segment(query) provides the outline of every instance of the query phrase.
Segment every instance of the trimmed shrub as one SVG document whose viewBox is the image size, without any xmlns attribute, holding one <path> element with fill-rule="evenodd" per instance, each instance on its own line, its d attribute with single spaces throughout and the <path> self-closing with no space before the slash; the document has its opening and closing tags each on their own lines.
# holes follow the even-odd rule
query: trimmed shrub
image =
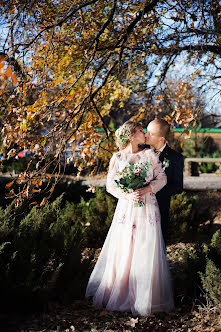
<svg viewBox="0 0 221 332">
<path fill-rule="evenodd" d="M 63 209 L 61 209 L 62 199 L 62 195 L 52 203 L 48 204 L 40 210 L 35 211 L 33 208 L 24 218 L 20 217 L 19 210 L 10 206 L 4 211 L 0 209 L 0 281 L 1 303 L 5 306 L 14 304 L 25 305 L 41 305 L 52 299 L 58 298 L 69 291 L 70 296 L 78 296 L 82 295 L 82 286 L 84 289 L 85 279 L 83 275 L 85 272 L 84 266 L 81 262 L 81 243 L 82 233 L 81 228 L 78 223 L 68 221 L 65 223 L 63 217 Z"/>
<path fill-rule="evenodd" d="M 219 229 L 213 236 L 211 242 L 209 246 L 206 246 L 206 263 L 205 272 L 200 274 L 201 281 L 204 289 L 209 295 L 216 305 L 218 305 L 221 309 L 221 232 Z"/>
<path fill-rule="evenodd" d="M 17 208 L 12 203 L 5 209 L 0 208 L 0 282 L 1 306 L 7 306 L 11 310 L 12 305 L 21 307 L 47 305 L 48 301 L 62 299 L 83 297 L 90 272 L 92 257 L 82 260 L 82 253 L 85 248 L 98 248 L 102 246 L 114 214 L 116 199 L 107 193 L 101 188 L 97 188 L 95 194 L 87 199 L 82 197 L 80 201 L 72 202 L 65 200 L 66 194 L 61 195 L 52 202 L 48 202 L 42 209 L 31 209 L 27 202 Z M 171 220 L 173 236 L 182 235 L 191 229 L 195 214 L 194 210 L 196 206 L 197 199 L 184 193 L 174 198 L 172 204 L 173 215 Z M 194 255 L 188 258 L 188 265 L 200 284 L 200 277 L 198 270 L 205 274 L 205 269 L 207 256 L 218 267 L 215 257 L 215 252 L 220 257 L 221 246 L 216 237 L 214 237 L 209 248 L 196 248 Z M 73 192 L 77 201 L 82 188 L 78 193 Z M 193 280 L 189 278 L 189 287 L 193 287 Z M 70 200 L 73 193 L 67 191 Z M 213 258 L 209 257 L 208 251 Z"/>
<path fill-rule="evenodd" d="M 205 273 L 200 273 L 202 283 L 204 290 L 208 293 L 210 297 L 214 302 L 217 305 L 221 308 L 221 269 L 216 266 L 212 260 L 208 259 L 206 265 Z"/>
<path fill-rule="evenodd" d="M 0 207 L 0 282 L 1 304 L 9 308 L 17 305 L 26 307 L 46 304 L 51 300 L 84 296 L 85 288 L 90 272 L 90 259 L 82 261 L 81 253 L 85 247 L 94 248 L 102 246 L 114 212 L 115 200 L 101 189 L 97 189 L 96 194 L 87 201 L 83 198 L 77 203 L 64 202 L 64 193 L 51 203 L 50 202 L 40 209 L 30 209 L 26 201 L 22 206 L 15 208 L 13 203 L 4 210 Z"/>
<path fill-rule="evenodd" d="M 110 225 L 113 218 L 115 208 L 116 204 L 116 199 L 111 196 L 105 192 L 105 190 L 101 188 L 97 188 L 95 194 L 87 202 L 83 196 L 78 204 L 66 203 L 62 220 L 78 223 L 80 225 L 82 233 L 81 242 L 82 247 L 97 248 L 102 246 L 107 234 Z"/>
<path fill-rule="evenodd" d="M 199 172 L 202 173 L 212 173 L 216 172 L 219 168 L 220 167 L 215 164 L 216 163 L 209 162 L 207 163 L 201 163 L 198 167 Z M 221 152 L 219 151 L 215 151 L 213 154 L 209 155 L 206 155 L 203 157 L 208 158 L 221 158 Z"/>
<path fill-rule="evenodd" d="M 173 196 L 171 200 L 170 210 L 170 214 L 169 233 L 168 231 L 170 241 L 174 241 L 187 240 L 195 234 L 198 229 L 200 223 L 206 220 L 210 217 L 209 211 L 204 211 L 198 208 L 199 202 L 199 197 L 197 194 L 182 192 L 183 193 Z"/>
<path fill-rule="evenodd" d="M 202 290 L 207 293 L 211 300 L 217 305 L 221 308 L 220 304 L 221 296 L 221 233 L 219 229 L 214 234 L 210 243 L 206 244 L 196 245 L 193 252 L 184 254 L 186 270 L 185 271 L 186 278 L 185 283 L 185 288 L 187 293 L 195 297 L 202 295 Z"/>
<path fill-rule="evenodd" d="M 63 205 L 63 207 L 66 201 L 72 202 L 76 202 L 74 203 L 80 202 L 81 198 L 82 197 L 83 197 L 87 200 L 88 200 L 95 195 L 87 191 L 88 187 L 88 186 L 82 184 L 82 181 L 79 181 L 73 182 L 69 180 L 63 180 L 56 184 L 55 188 L 49 200 L 51 202 L 52 202 L 58 197 L 62 194 L 64 194 Z M 12 199 L 6 198 L 6 195 L 8 192 L 5 187 L 7 183 L 11 181 L 12 179 L 10 178 L 0 177 L 0 206 L 4 208 L 12 202 Z M 46 189 L 47 183 L 45 182 L 43 182 L 42 188 L 41 186 L 42 191 L 41 193 L 35 194 L 34 199 L 36 201 L 40 204 L 45 194 L 44 191 L 45 187 Z M 16 193 L 17 193 L 22 185 L 15 184 L 14 189 Z M 25 203 L 28 205 L 28 202 Z"/>
</svg>

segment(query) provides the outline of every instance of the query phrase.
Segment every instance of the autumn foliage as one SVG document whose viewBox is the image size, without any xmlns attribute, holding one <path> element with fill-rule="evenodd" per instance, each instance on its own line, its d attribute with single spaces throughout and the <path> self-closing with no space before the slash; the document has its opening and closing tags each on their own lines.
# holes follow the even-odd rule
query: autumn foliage
<svg viewBox="0 0 221 332">
<path fill-rule="evenodd" d="M 15 156 L 18 151 L 24 149 L 31 149 L 39 161 L 34 172 L 28 169 L 14 181 L 24 183 L 23 190 L 17 198 L 17 203 L 31 194 L 41 190 L 41 182 L 46 178 L 50 179 L 47 170 L 52 162 L 56 164 L 53 178 L 58 182 L 61 171 L 60 164 L 65 163 L 64 152 L 69 146 L 74 151 L 80 144 L 81 156 L 74 159 L 80 173 L 85 166 L 94 171 L 100 160 L 105 167 L 115 149 L 113 128 L 110 121 L 110 113 L 117 109 L 123 111 L 125 102 L 129 98 L 135 100 L 142 90 L 148 93 L 149 101 L 159 103 L 161 96 L 155 93 L 166 77 L 168 71 L 184 52 L 190 62 L 202 57 L 212 69 L 213 80 L 217 79 L 216 62 L 220 52 L 220 42 L 218 17 L 220 6 L 217 0 L 203 4 L 199 1 L 165 1 L 153 0 L 149 1 L 117 0 L 106 1 L 96 0 L 25 1 L 18 2 L 10 1 L 1 1 L 0 5 L 1 23 L 7 26 L 7 33 L 2 40 L 2 49 L 0 56 L 1 89 L 0 93 L 2 136 L 2 152 L 6 158 Z M 183 107 L 182 102 L 188 94 L 188 84 L 181 82 L 175 89 L 175 102 L 174 111 L 166 117 L 170 121 L 175 119 L 177 124 L 188 126 L 194 122 L 196 110 L 191 107 Z M 149 110 L 141 103 L 133 117 L 136 121 L 145 121 Z M 15 195 L 11 183 L 9 195 Z M 48 195 L 55 185 L 48 185 Z M 53 160 L 45 162 L 49 154 Z M 196 14 L 200 14 L 203 20 L 198 20 Z"/>
</svg>

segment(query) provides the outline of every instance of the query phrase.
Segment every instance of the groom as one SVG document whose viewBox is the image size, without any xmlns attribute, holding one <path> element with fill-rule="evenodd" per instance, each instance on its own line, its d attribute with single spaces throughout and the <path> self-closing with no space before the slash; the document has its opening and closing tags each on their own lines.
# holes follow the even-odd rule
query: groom
<svg viewBox="0 0 221 332">
<path fill-rule="evenodd" d="M 170 205 L 171 196 L 181 193 L 183 190 L 183 176 L 184 160 L 183 155 L 177 152 L 169 147 L 166 141 L 169 134 L 170 129 L 169 125 L 165 120 L 161 119 L 155 119 L 149 123 L 147 127 L 147 131 L 145 135 L 145 143 L 151 146 L 155 153 L 159 155 L 159 159 L 161 162 L 167 177 L 167 183 L 161 190 L 156 193 L 156 196 L 158 203 L 161 215 L 161 226 L 164 239 L 166 244 L 169 219 L 169 215 Z"/>
</svg>

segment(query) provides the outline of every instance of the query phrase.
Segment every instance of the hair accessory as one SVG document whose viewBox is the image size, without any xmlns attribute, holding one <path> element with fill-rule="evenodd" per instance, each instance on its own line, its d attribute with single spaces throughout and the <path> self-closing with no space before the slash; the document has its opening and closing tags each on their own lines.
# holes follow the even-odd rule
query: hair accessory
<svg viewBox="0 0 221 332">
<path fill-rule="evenodd" d="M 126 144 L 129 138 L 130 134 L 129 130 L 125 128 L 122 128 L 119 136 L 119 140 L 120 140 L 122 144 Z"/>
</svg>

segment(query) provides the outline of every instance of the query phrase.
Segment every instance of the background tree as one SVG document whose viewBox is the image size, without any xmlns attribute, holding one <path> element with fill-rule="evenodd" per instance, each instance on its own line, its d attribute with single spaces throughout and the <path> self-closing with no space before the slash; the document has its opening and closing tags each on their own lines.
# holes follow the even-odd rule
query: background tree
<svg viewBox="0 0 221 332">
<path fill-rule="evenodd" d="M 220 4 L 218 0 L 198 1 L 166 1 L 154 0 L 146 1 L 126 0 L 110 0 L 108 3 L 100 0 L 81 1 L 74 0 L 47 1 L 25 0 L 21 1 L 1 1 L 0 13 L 2 29 L 7 26 L 1 38 L 1 94 L 4 106 L 2 120 L 3 143 L 8 156 L 12 156 L 18 148 L 32 148 L 40 160 L 35 172 L 26 171 L 18 180 L 26 183 L 24 190 L 20 196 L 26 197 L 34 190 L 39 190 L 36 186 L 47 173 L 47 165 L 44 161 L 48 150 L 54 155 L 58 171 L 62 158 L 62 153 L 71 141 L 74 147 L 80 140 L 83 148 L 84 158 L 78 161 L 79 171 L 86 165 L 93 166 L 98 158 L 102 158 L 105 164 L 109 159 L 112 149 L 113 131 L 106 120 L 115 104 L 122 103 L 132 94 L 148 90 L 149 101 L 154 98 L 157 87 L 163 83 L 170 68 L 184 57 L 192 65 L 199 66 L 194 74 L 203 79 L 202 89 L 209 86 L 204 79 L 208 78 L 215 83 L 220 77 Z M 189 112 L 185 113 L 179 105 L 173 114 L 175 118 L 179 117 L 180 124 L 190 123 L 194 116 Z M 136 110 L 136 120 L 145 119 L 149 109 L 142 107 Z M 41 128 L 49 128 L 46 136 L 39 135 Z M 104 127 L 104 134 L 98 133 L 94 128 Z M 184 94 L 184 89 L 178 86 L 176 90 Z M 27 97 L 36 94 L 32 101 Z M 52 126 L 47 125 L 53 120 Z"/>
</svg>

